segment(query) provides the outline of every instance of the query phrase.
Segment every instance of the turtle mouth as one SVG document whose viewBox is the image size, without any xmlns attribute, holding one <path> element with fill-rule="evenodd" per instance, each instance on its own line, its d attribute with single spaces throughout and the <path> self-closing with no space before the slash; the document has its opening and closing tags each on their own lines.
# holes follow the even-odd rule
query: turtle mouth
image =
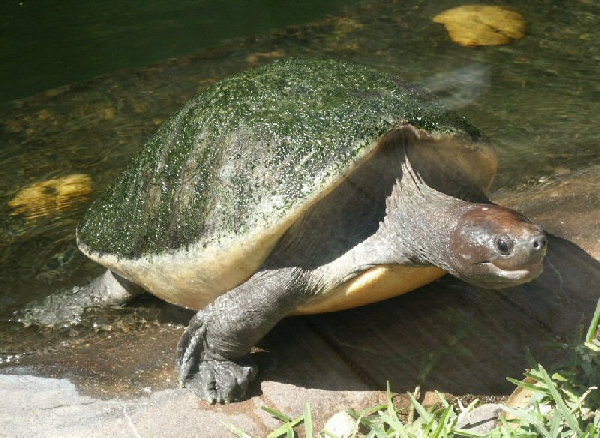
<svg viewBox="0 0 600 438">
<path fill-rule="evenodd" d="M 500 267 L 490 261 L 479 262 L 479 264 L 485 267 L 491 277 L 488 277 L 487 281 L 482 279 L 482 286 L 493 288 L 500 288 L 514 286 L 531 281 L 539 277 L 543 271 L 543 264 L 541 260 L 537 262 L 527 265 L 522 265 L 515 267 Z"/>
<path fill-rule="evenodd" d="M 514 268 L 502 268 L 498 266 L 491 262 L 488 262 L 490 270 L 490 272 L 504 278 L 517 280 L 524 279 L 533 279 L 538 277 L 542 273 L 543 269 L 543 265 L 541 262 L 537 262 L 530 265 L 516 267 Z"/>
</svg>

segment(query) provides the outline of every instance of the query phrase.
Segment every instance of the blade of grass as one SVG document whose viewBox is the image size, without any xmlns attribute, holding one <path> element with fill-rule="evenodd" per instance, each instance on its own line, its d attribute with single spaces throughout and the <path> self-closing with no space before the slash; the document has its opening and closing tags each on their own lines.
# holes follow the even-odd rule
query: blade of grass
<svg viewBox="0 0 600 438">
<path fill-rule="evenodd" d="M 395 411 L 393 404 L 393 399 L 391 389 L 390 381 L 388 379 L 387 384 L 387 390 L 386 394 L 387 398 L 387 408 L 390 414 Z"/>
<path fill-rule="evenodd" d="M 300 416 L 294 420 L 292 420 L 281 426 L 267 435 L 267 438 L 278 438 L 285 434 L 290 437 L 293 437 L 293 428 L 297 425 L 304 420 L 304 416 Z"/>
<path fill-rule="evenodd" d="M 250 438 L 252 437 L 239 429 L 229 422 L 225 421 L 221 422 L 233 433 L 239 437 L 242 438 Z"/>
<path fill-rule="evenodd" d="M 552 437 L 556 437 L 560 435 L 559 434 L 561 426 L 562 421 L 561 420 L 562 417 L 559 415 L 554 415 L 551 422 L 550 429 L 550 433 Z"/>
<path fill-rule="evenodd" d="M 375 427 L 373 427 L 367 436 L 368 437 L 387 438 L 388 438 L 388 434 L 383 431 L 382 429 Z"/>
<path fill-rule="evenodd" d="M 534 368 L 537 366 L 537 362 L 533 356 L 530 349 L 529 348 L 525 348 L 525 353 L 526 359 L 528 363 L 530 369 Z"/>
<path fill-rule="evenodd" d="M 406 431 L 404 426 L 399 419 L 389 415 L 383 411 L 379 411 L 380 417 L 389 425 L 390 425 L 394 432 L 398 435 L 403 438 L 410 438 Z"/>
<path fill-rule="evenodd" d="M 308 401 L 305 405 L 304 412 L 304 420 L 305 432 L 306 438 L 312 438 L 313 436 L 312 418 L 311 416 L 310 405 Z"/>
<path fill-rule="evenodd" d="M 520 419 L 520 420 L 531 424 L 535 426 L 540 434 L 547 438 L 552 438 L 549 432 L 540 421 L 540 420 L 532 415 L 528 412 L 524 410 L 520 409 L 513 409 L 503 405 L 502 409 L 516 418 Z"/>
<path fill-rule="evenodd" d="M 262 406 L 261 409 L 265 411 L 277 419 L 285 423 L 292 421 L 292 419 L 284 414 L 280 412 L 266 406 Z"/>
<path fill-rule="evenodd" d="M 452 407 L 451 406 L 447 406 L 444 410 L 441 416 L 438 421 L 438 424 L 436 429 L 431 436 L 433 438 L 443 438 L 443 435 L 441 435 L 444 431 L 445 427 L 446 428 L 449 417 L 452 411 Z"/>
<path fill-rule="evenodd" d="M 399 418 L 396 410 L 393 403 L 393 397 L 391 389 L 390 383 L 388 380 L 387 385 L 387 414 L 390 418 L 395 424 L 399 423 L 402 428 L 402 424 Z"/>
<path fill-rule="evenodd" d="M 366 430 L 370 431 L 370 433 L 374 433 L 378 435 L 379 437 L 379 434 L 383 433 L 383 430 L 373 421 L 368 418 L 362 418 L 359 422 L 359 427 L 362 425 L 365 429 Z M 354 432 L 355 436 L 357 432 Z"/>
<path fill-rule="evenodd" d="M 368 418 L 371 415 L 375 413 L 386 409 L 386 405 L 378 405 L 373 407 L 364 409 L 358 413 L 353 409 L 348 409 L 346 412 L 352 417 L 356 420 L 353 436 L 356 436 L 358 430 L 361 424 L 365 426 L 370 428 L 373 426 L 371 422 Z"/>
<path fill-rule="evenodd" d="M 586 336 L 586 342 L 591 343 L 593 340 L 596 332 L 598 328 L 598 324 L 600 323 L 600 299 L 599 299 L 590 325 Z"/>
<path fill-rule="evenodd" d="M 441 402 L 443 407 L 445 408 L 449 406 L 449 404 L 444 397 L 443 394 L 439 393 L 436 389 L 435 391 L 437 397 L 438 397 Z"/>
<path fill-rule="evenodd" d="M 543 392 L 540 387 L 526 382 L 507 377 L 506 379 L 515 385 L 525 389 L 528 389 L 535 393 Z"/>
<path fill-rule="evenodd" d="M 349 415 L 356 419 L 357 419 L 371 415 L 381 410 L 387 409 L 387 405 L 381 404 L 382 405 L 378 405 L 368 408 L 366 408 L 360 411 L 361 412 L 357 412 L 353 409 L 350 409 L 347 411 Z"/>
<path fill-rule="evenodd" d="M 474 410 L 475 406 L 479 403 L 479 399 L 475 399 L 465 408 L 466 412 L 470 412 L 470 411 Z"/>
<path fill-rule="evenodd" d="M 423 419 L 425 423 L 429 423 L 431 420 L 431 416 L 424 408 L 416 399 L 412 394 L 408 393 L 409 396 L 412 404 L 418 413 Z"/>
<path fill-rule="evenodd" d="M 458 429 L 458 428 L 453 431 L 457 436 L 469 438 L 484 438 L 489 435 L 486 435 L 480 434 L 469 430 L 463 429 Z"/>
<path fill-rule="evenodd" d="M 413 404 L 411 403 L 407 418 L 407 424 L 412 424 L 414 420 L 415 408 Z M 415 389 L 413 395 L 414 399 L 420 398 L 420 385 L 418 385 Z"/>
<path fill-rule="evenodd" d="M 565 403 L 558 391 L 554 383 L 551 379 L 542 365 L 540 364 L 539 366 L 544 382 L 547 386 L 556 404 L 556 407 L 565 420 L 569 425 L 573 431 L 577 433 L 579 437 L 582 433 L 577 420 L 572 413 Z"/>
</svg>

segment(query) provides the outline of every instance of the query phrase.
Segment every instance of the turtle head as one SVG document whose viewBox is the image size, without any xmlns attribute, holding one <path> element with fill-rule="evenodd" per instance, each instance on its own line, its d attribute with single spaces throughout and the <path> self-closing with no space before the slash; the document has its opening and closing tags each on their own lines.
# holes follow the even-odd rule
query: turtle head
<svg viewBox="0 0 600 438">
<path fill-rule="evenodd" d="M 453 261 L 454 275 L 476 286 L 495 289 L 513 286 L 533 280 L 542 273 L 543 261 L 547 248 L 547 238 L 542 228 L 532 223 L 522 215 L 512 210 L 492 204 L 479 204 L 464 213 L 457 228 L 452 231 L 450 245 Z"/>
</svg>

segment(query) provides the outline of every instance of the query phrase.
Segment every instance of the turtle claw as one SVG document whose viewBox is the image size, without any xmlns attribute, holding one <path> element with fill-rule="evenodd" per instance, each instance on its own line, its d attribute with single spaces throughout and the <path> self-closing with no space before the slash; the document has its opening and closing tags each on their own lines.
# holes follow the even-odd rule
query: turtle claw
<svg viewBox="0 0 600 438">
<path fill-rule="evenodd" d="M 207 351 L 206 332 L 206 324 L 203 320 L 203 312 L 198 312 L 192 319 L 183 334 L 178 344 L 177 351 L 177 361 L 176 365 L 180 384 L 194 392 L 197 396 L 211 404 L 218 403 L 227 403 L 239 400 L 245 395 L 250 381 L 254 379 L 258 368 L 249 361 L 234 362 L 221 357 L 213 352 Z"/>
<path fill-rule="evenodd" d="M 185 383 L 194 365 L 202 359 L 203 351 L 206 350 L 206 326 L 203 321 L 202 316 L 202 312 L 198 312 L 190 321 L 189 325 L 185 330 L 180 339 L 177 346 L 177 353 L 176 368 L 178 372 L 178 380 L 183 387 Z"/>
<path fill-rule="evenodd" d="M 228 403 L 237 401 L 244 397 L 248 388 L 249 382 L 254 379 L 256 372 L 256 366 L 248 363 L 238 363 L 226 360 L 209 359 L 201 362 L 196 373 L 186 380 L 185 386 L 200 398 L 211 404 L 220 403 Z"/>
</svg>

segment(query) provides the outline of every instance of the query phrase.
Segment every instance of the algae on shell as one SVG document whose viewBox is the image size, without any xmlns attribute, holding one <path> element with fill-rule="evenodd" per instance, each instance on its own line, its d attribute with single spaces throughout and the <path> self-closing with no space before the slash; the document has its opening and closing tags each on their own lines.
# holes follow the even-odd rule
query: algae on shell
<svg viewBox="0 0 600 438">
<path fill-rule="evenodd" d="M 134 259 L 142 255 L 158 254 L 191 245 L 224 247 L 240 242 L 251 233 L 264 232 L 345 173 L 372 148 L 380 137 L 401 123 L 409 123 L 430 133 L 455 133 L 475 139 L 481 134 L 460 116 L 446 110 L 434 100 L 392 76 L 367 67 L 334 60 L 291 60 L 280 61 L 230 77 L 209 87 L 191 100 L 154 135 L 120 178 L 93 205 L 78 230 L 78 238 L 90 251 Z"/>
</svg>

